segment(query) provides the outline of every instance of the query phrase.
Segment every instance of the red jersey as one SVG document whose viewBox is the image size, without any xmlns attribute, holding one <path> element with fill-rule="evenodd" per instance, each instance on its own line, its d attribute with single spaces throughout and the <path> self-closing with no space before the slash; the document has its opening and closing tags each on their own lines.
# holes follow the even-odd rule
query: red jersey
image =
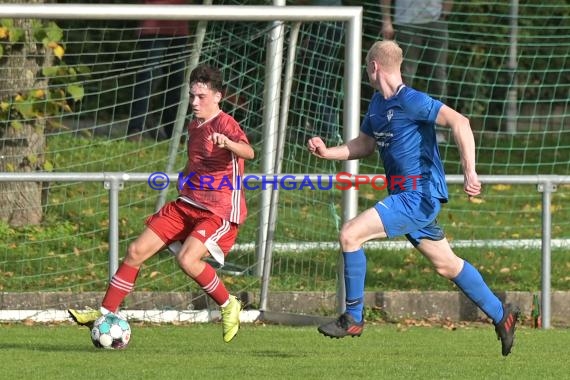
<svg viewBox="0 0 570 380">
<path fill-rule="evenodd" d="M 141 20 L 139 34 L 146 36 L 150 35 L 155 36 L 159 35 L 166 36 L 185 36 L 189 35 L 189 30 L 188 21 L 184 20 Z M 144 4 L 165 5 L 183 5 L 188 2 L 185 0 L 145 0 Z"/>
<path fill-rule="evenodd" d="M 232 141 L 249 143 L 248 139 L 236 120 L 221 110 L 216 116 L 202 123 L 195 119 L 188 124 L 188 174 L 183 178 L 179 178 L 178 186 L 180 198 L 208 210 L 226 220 L 233 223 L 240 224 L 245 220 L 247 213 L 246 203 L 241 181 L 244 174 L 244 159 L 237 156 L 229 150 L 216 146 L 211 139 L 213 133 L 222 133 Z"/>
</svg>

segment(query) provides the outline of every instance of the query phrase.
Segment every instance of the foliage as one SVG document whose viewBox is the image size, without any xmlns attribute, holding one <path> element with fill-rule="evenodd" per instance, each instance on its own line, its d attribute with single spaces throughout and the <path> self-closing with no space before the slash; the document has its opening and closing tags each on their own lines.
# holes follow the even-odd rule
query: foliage
<svg viewBox="0 0 570 380">
<path fill-rule="evenodd" d="M 498 86 L 508 90 L 514 83 L 519 93 L 519 100 L 523 103 L 545 99 L 563 104 L 566 100 L 569 87 L 563 83 L 570 83 L 570 74 L 567 70 L 560 75 L 560 68 L 565 67 L 570 48 L 565 42 L 566 37 L 557 31 L 570 29 L 570 8 L 565 0 L 559 0 L 544 4 L 539 4 L 529 1 L 521 1 L 517 13 L 512 19 L 510 2 L 488 2 L 484 3 L 464 2 L 456 2 L 450 19 L 450 55 L 449 60 L 452 64 L 450 71 L 450 91 L 453 98 L 468 98 L 490 99 L 496 96 Z M 517 25 L 516 36 L 512 26 L 513 21 Z M 513 63 L 509 56 L 515 54 Z M 505 101 L 505 98 L 495 100 Z"/>
<path fill-rule="evenodd" d="M 557 0 L 546 3 L 529 0 L 520 0 L 518 6 L 516 40 L 512 41 L 511 12 L 511 1 L 493 1 L 489 2 L 455 1 L 449 18 L 448 93 L 448 104 L 471 116 L 490 114 L 497 116 L 494 102 L 503 103 L 507 100 L 505 93 L 515 81 L 518 93 L 519 111 L 522 105 L 551 107 L 556 104 L 566 105 L 570 86 L 570 71 L 568 65 L 570 46 L 567 42 L 570 25 L 570 7 L 567 0 Z M 381 24 L 381 13 L 378 1 L 364 1 L 344 0 L 343 5 L 362 6 L 364 10 L 363 23 L 363 55 L 374 40 L 379 39 Z M 511 52 L 514 52 L 514 68 L 509 61 Z M 371 90 L 364 86 L 363 94 Z"/>
<path fill-rule="evenodd" d="M 52 66 L 42 67 L 42 72 L 35 74 L 46 78 L 49 84 L 47 88 L 20 89 L 14 94 L 0 100 L 0 125 L 20 129 L 22 122 L 39 118 L 53 122 L 50 117 L 73 111 L 69 104 L 83 100 L 84 90 L 81 81 L 83 77 L 89 74 L 89 68 L 80 65 L 75 67 L 67 66 L 63 60 L 65 50 L 62 44 L 63 30 L 54 22 L 45 22 L 37 20 L 31 20 L 31 33 L 34 41 L 52 53 L 57 59 L 57 63 Z M 15 25 L 13 19 L 1 19 L 0 24 L 0 59 L 12 51 L 20 49 L 25 42 L 25 30 Z"/>
</svg>

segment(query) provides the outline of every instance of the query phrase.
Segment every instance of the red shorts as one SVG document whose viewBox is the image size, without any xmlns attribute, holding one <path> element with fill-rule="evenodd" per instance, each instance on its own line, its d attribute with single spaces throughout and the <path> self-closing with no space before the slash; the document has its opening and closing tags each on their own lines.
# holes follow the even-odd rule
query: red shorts
<svg viewBox="0 0 570 380">
<path fill-rule="evenodd" d="M 209 211 L 195 207 L 181 200 L 176 200 L 166 204 L 156 213 L 147 218 L 146 223 L 147 227 L 157 234 L 166 245 L 179 241 L 184 242 L 189 236 L 193 236 L 204 244 L 214 259 L 223 265 L 225 256 L 227 255 L 234 244 L 237 237 L 238 229 L 238 225 L 227 221 Z"/>
</svg>

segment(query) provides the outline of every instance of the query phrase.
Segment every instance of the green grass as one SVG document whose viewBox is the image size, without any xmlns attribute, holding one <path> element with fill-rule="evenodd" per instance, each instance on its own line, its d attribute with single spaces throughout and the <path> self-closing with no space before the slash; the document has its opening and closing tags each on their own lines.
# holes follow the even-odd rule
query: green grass
<svg viewBox="0 0 570 380">
<path fill-rule="evenodd" d="M 496 339 L 492 326 L 477 324 L 457 326 L 455 330 L 439 327 L 416 327 L 388 324 L 368 325 L 362 337 L 333 340 L 320 336 L 314 327 L 288 327 L 269 325 L 244 325 L 233 342 L 226 344 L 221 340 L 221 326 L 217 324 L 198 324 L 179 326 L 132 325 L 133 331 L 132 341 L 127 349 L 122 351 L 108 351 L 95 349 L 91 344 L 87 329 L 68 325 L 27 325 L 1 325 L 0 361 L 2 365 L 2 377 L 6 379 L 98 379 L 111 378 L 144 379 L 344 379 L 562 379 L 568 377 L 567 359 L 570 352 L 570 329 L 535 330 L 523 327 L 518 330 L 513 353 L 505 358 L 500 355 L 500 344 Z"/>
</svg>

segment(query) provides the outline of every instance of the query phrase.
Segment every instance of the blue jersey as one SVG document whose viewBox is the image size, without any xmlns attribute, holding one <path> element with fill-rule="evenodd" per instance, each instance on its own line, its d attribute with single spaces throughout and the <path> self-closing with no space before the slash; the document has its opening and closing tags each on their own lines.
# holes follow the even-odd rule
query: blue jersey
<svg viewBox="0 0 570 380">
<path fill-rule="evenodd" d="M 435 120 L 439 111 L 443 104 L 424 93 L 402 85 L 395 95 L 387 99 L 377 92 L 373 95 L 367 112 L 361 125 L 361 131 L 375 139 L 382 159 L 387 180 L 387 189 L 390 195 L 405 191 L 417 191 L 436 198 L 443 202 L 448 202 L 448 191 L 443 168 L 436 139 Z"/>
</svg>

